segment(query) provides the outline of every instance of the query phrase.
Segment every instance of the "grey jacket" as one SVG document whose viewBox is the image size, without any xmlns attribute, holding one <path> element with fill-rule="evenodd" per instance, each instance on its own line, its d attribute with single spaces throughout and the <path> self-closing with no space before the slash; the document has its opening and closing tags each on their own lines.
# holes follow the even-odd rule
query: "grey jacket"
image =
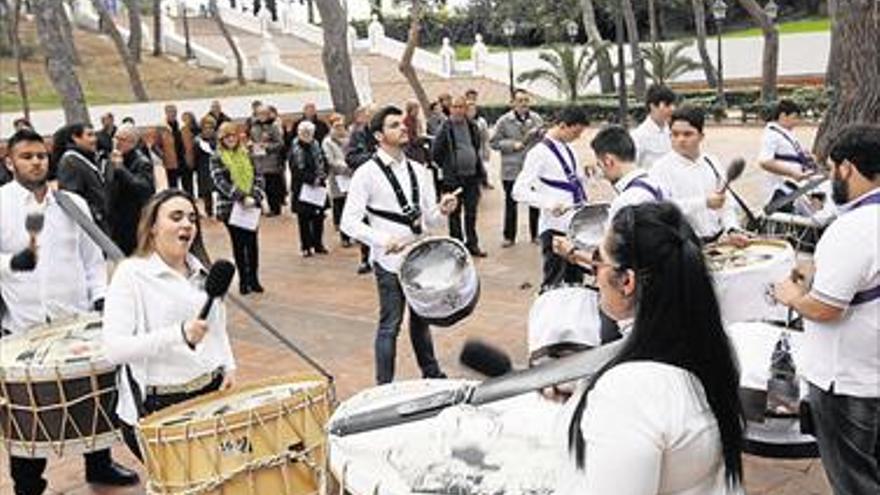
<svg viewBox="0 0 880 495">
<path fill-rule="evenodd" d="M 328 170 L 328 184 L 330 196 L 333 199 L 345 196 L 347 191 L 344 192 L 339 189 L 336 177 L 341 176 L 351 177 L 352 171 L 348 166 L 345 160 L 345 154 L 344 150 L 346 143 L 340 143 L 334 140 L 333 136 L 328 134 L 324 139 L 322 146 Z"/>
<path fill-rule="evenodd" d="M 255 121 L 251 127 L 249 135 L 255 146 L 262 145 L 266 154 L 256 154 L 251 151 L 251 159 L 257 172 L 261 174 L 281 174 L 283 171 L 283 136 L 277 125 L 273 121 L 265 122 L 261 122 Z M 267 141 L 263 142 L 264 136 Z"/>
<path fill-rule="evenodd" d="M 494 133 L 490 141 L 490 146 L 501 153 L 501 181 L 514 181 L 522 169 L 525 156 L 530 147 L 539 141 L 541 129 L 544 125 L 544 121 L 537 113 L 530 111 L 525 121 L 520 121 L 516 116 L 513 109 L 500 117 L 495 125 Z M 514 151 L 514 145 L 517 141 L 525 143 L 525 147 L 518 151 Z"/>
</svg>

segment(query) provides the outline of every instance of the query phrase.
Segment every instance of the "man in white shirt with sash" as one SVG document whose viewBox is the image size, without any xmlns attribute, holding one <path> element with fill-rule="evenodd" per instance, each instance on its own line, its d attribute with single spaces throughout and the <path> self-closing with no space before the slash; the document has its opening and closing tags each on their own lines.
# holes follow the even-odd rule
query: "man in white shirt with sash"
<svg viewBox="0 0 880 495">
<path fill-rule="evenodd" d="M 880 125 L 857 124 L 843 128 L 830 149 L 833 201 L 841 207 L 841 214 L 824 232 L 815 250 L 815 272 L 811 288 L 790 280 L 783 281 L 775 286 L 776 299 L 799 313 L 804 319 L 805 334 L 801 352 L 800 371 L 809 383 L 809 403 L 822 462 L 835 495 L 859 495 L 880 493 Z"/>
<path fill-rule="evenodd" d="M 102 307 L 106 284 L 106 265 L 101 251 L 61 208 L 47 184 L 49 165 L 47 149 L 42 137 L 30 129 L 19 131 L 9 138 L 9 154 L 14 180 L 0 188 L 0 296 L 5 306 L 5 313 L 0 321 L 0 343 L 4 334 L 18 334 L 35 325 L 46 323 L 74 312 L 84 313 Z M 138 484 L 137 474 L 113 462 L 108 448 L 84 455 L 87 483 L 123 486 Z M 42 477 L 48 461 L 44 458 L 25 458 L 10 456 L 10 469 L 16 495 L 39 495 L 47 488 L 47 481 Z M 34 241 L 25 227 L 27 214 L 38 211 L 44 214 L 44 226 Z M 81 197 L 68 193 L 73 202 L 89 217 L 88 205 Z"/>
<path fill-rule="evenodd" d="M 799 106 L 791 100 L 784 99 L 779 101 L 773 111 L 770 122 L 765 126 L 758 158 L 759 165 L 766 172 L 769 195 L 768 202 L 791 193 L 798 189 L 798 182 L 807 178 L 816 172 L 816 165 L 811 155 L 807 153 L 792 132 L 799 122 L 801 110 Z M 794 212 L 794 206 L 790 204 L 783 207 L 778 210 L 789 213 Z"/>
<path fill-rule="evenodd" d="M 582 109 L 572 106 L 561 111 L 553 127 L 549 129 L 543 141 L 535 145 L 526 156 L 523 168 L 513 186 L 513 196 L 515 200 L 540 209 L 539 230 L 543 260 L 543 274 L 542 289 L 562 283 L 581 283 L 582 273 L 579 267 L 570 264 L 562 257 L 553 252 L 553 237 L 565 234 L 576 209 L 587 203 L 584 184 L 585 175 L 575 156 L 570 144 L 579 138 L 588 124 L 588 118 Z"/>
<path fill-rule="evenodd" d="M 375 343 L 376 381 L 380 384 L 391 382 L 394 378 L 396 343 L 406 303 L 397 275 L 405 247 L 420 237 L 425 229 L 442 227 L 448 214 L 455 210 L 458 202 L 454 194 L 444 194 L 436 204 L 432 175 L 425 167 L 404 157 L 403 147 L 407 142 L 406 128 L 403 123 L 403 113 L 398 107 L 388 106 L 375 113 L 370 122 L 370 128 L 379 145 L 376 154 L 356 170 L 352 177 L 347 201 L 341 218 L 341 230 L 350 236 L 370 246 L 370 258 L 377 281 L 380 309 L 380 315 Z M 429 325 L 410 309 L 409 324 L 411 339 L 419 366 L 425 378 L 445 378 L 435 357 Z"/>
<path fill-rule="evenodd" d="M 727 239 L 740 245 L 746 241 L 746 237 L 739 232 L 739 225 L 733 200 L 722 190 L 725 172 L 718 159 L 702 152 L 701 145 L 703 138 L 704 115 L 701 110 L 691 107 L 681 107 L 674 112 L 671 119 L 672 150 L 653 165 L 650 171 L 651 178 L 670 194 L 668 199 L 676 204 L 685 215 L 697 234 L 706 242 Z"/>
<path fill-rule="evenodd" d="M 636 146 L 638 167 L 647 170 L 658 160 L 672 150 L 669 125 L 670 117 L 675 109 L 676 95 L 672 90 L 663 85 L 651 85 L 646 92 L 645 102 L 648 114 L 640 125 L 631 132 L 631 136 Z"/>
</svg>

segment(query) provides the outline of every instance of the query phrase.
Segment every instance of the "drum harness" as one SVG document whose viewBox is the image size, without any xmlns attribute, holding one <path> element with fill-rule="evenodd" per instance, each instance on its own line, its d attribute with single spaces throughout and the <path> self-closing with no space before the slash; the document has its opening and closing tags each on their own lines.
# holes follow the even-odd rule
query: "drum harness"
<svg viewBox="0 0 880 495">
<path fill-rule="evenodd" d="M 580 181 L 575 172 L 568 164 L 563 157 L 557 146 L 549 139 L 545 138 L 542 142 L 553 153 L 561 167 L 566 177 L 566 181 L 558 181 L 541 177 L 539 178 L 541 182 L 550 187 L 567 191 L 571 193 L 574 205 L 580 205 L 586 202 L 586 194 Z M 566 144 L 564 146 L 572 165 L 576 167 L 576 160 L 570 147 Z"/>
<path fill-rule="evenodd" d="M 388 164 L 381 159 L 378 154 L 374 154 L 373 159 L 390 184 L 402 213 L 387 211 L 368 206 L 366 208 L 368 212 L 386 220 L 406 226 L 417 236 L 422 234 L 421 216 L 419 187 L 415 172 L 409 160 L 405 158 L 411 189 L 412 204 L 408 201 L 399 182 Z"/>
<path fill-rule="evenodd" d="M 120 261 L 126 257 L 121 250 L 73 201 L 65 191 L 55 191 L 54 196 L 62 210 L 83 229 L 86 233 L 104 252 L 109 259 L 115 262 Z M 330 406 L 335 408 L 336 402 L 335 377 L 325 368 L 278 331 L 273 325 L 264 319 L 237 297 L 227 292 L 226 297 L 249 317 L 259 326 L 270 333 L 290 350 L 328 380 Z M 143 399 L 140 395 L 140 389 L 134 382 L 130 367 L 126 366 L 126 371 L 138 411 L 139 416 L 143 417 Z M 210 265 L 210 258 L 203 245 L 196 246 L 196 250 L 201 252 L 199 257 L 206 261 L 206 265 Z"/>
</svg>

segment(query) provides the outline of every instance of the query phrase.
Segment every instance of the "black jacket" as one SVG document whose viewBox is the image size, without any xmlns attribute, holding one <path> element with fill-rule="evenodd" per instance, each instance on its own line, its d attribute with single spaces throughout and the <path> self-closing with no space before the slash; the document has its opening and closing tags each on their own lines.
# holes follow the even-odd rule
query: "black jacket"
<svg viewBox="0 0 880 495">
<path fill-rule="evenodd" d="M 111 188 L 109 216 L 111 232 L 111 237 L 127 256 L 133 253 L 137 245 L 137 227 L 142 209 L 153 194 L 155 190 L 152 162 L 139 149 L 134 149 L 123 155 L 123 166 L 114 170 L 114 178 Z"/>
<path fill-rule="evenodd" d="M 345 159 L 346 163 L 352 170 L 356 170 L 359 166 L 368 161 L 375 153 L 377 145 L 373 136 L 369 130 L 367 125 L 359 129 L 352 130 L 347 144 L 345 150 Z"/>
<path fill-rule="evenodd" d="M 455 159 L 456 143 L 451 120 L 447 119 L 443 124 L 434 139 L 431 152 L 433 161 L 441 168 L 442 172 L 443 184 L 447 187 L 458 187 L 460 180 Z M 480 133 L 475 123 L 471 119 L 466 120 L 477 159 L 476 170 L 476 175 L 481 178 L 485 178 L 486 174 L 485 168 L 479 156 L 480 144 Z"/>
<path fill-rule="evenodd" d="M 105 233 L 110 234 L 108 213 L 110 189 L 114 178 L 113 168 L 103 156 L 74 148 L 65 151 L 58 163 L 57 172 L 59 189 L 74 192 L 85 199 L 95 222 Z"/>
<path fill-rule="evenodd" d="M 104 129 L 99 130 L 95 133 L 97 141 L 97 150 L 109 156 L 113 149 L 113 139 L 117 130 L 115 126 L 108 131 Z"/>
</svg>

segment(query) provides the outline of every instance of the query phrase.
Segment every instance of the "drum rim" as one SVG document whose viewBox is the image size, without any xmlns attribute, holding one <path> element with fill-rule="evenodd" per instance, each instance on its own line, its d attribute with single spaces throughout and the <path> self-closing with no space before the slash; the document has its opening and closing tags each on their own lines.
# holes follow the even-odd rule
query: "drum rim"
<svg viewBox="0 0 880 495">
<path fill-rule="evenodd" d="M 767 263 L 772 264 L 781 262 L 790 261 L 794 264 L 796 263 L 796 251 L 790 243 L 782 239 L 762 238 L 749 239 L 749 247 L 754 246 L 768 246 L 780 248 L 778 252 L 772 254 L 771 259 L 759 264 L 748 265 L 718 270 L 715 270 L 708 266 L 709 273 L 715 276 L 720 275 L 727 276 L 754 271 L 760 268 L 766 267 Z M 733 245 L 729 242 L 713 242 L 703 246 L 702 251 L 704 256 L 708 258 L 710 256 L 705 252 L 713 245 L 728 246 Z"/>
<path fill-rule="evenodd" d="M 328 379 L 317 374 L 297 373 L 297 374 L 277 376 L 245 384 L 231 389 L 212 392 L 168 407 L 140 419 L 136 426 L 137 434 L 146 441 L 150 441 L 151 437 L 148 433 L 163 431 L 162 439 L 174 436 L 175 432 L 184 430 L 197 431 L 206 426 L 213 426 L 217 421 L 216 417 L 198 419 L 177 423 L 173 425 L 162 425 L 161 422 L 192 408 L 201 405 L 223 398 L 230 398 L 247 391 L 288 383 L 305 382 L 318 382 L 314 388 L 320 391 L 317 397 L 325 397 L 329 408 L 330 383 Z M 264 404 L 253 409 L 243 410 L 221 416 L 230 421 L 236 421 L 232 419 L 239 415 L 271 408 L 274 404 Z M 293 395 L 280 402 L 298 399 L 299 395 Z M 313 388 L 306 388 L 302 392 L 311 390 Z"/>
<path fill-rule="evenodd" d="M 453 378 L 451 379 L 413 379 L 391 382 L 363 389 L 340 403 L 331 416 L 329 422 L 340 419 L 339 414 L 349 414 L 363 412 L 359 409 L 346 412 L 345 404 L 357 400 L 357 404 L 369 405 L 362 401 L 370 399 L 375 401 L 377 393 L 381 399 L 388 398 L 380 393 L 396 389 L 404 389 L 404 391 L 416 393 L 421 392 L 430 393 L 448 390 L 453 390 L 461 386 L 474 385 L 481 381 L 462 378 Z M 328 432 L 328 438 L 342 438 Z"/>
<path fill-rule="evenodd" d="M 567 237 L 572 240 L 575 244 L 581 244 L 576 241 L 576 236 L 574 230 L 574 224 L 579 212 L 585 211 L 589 208 L 604 207 L 605 213 L 610 215 L 611 202 L 600 201 L 602 202 L 589 203 L 581 206 L 575 209 L 573 214 L 567 225 L 566 232 Z M 579 248 L 584 249 L 588 249 L 595 246 L 588 246 L 578 245 Z"/>
<path fill-rule="evenodd" d="M 118 428 L 91 436 L 72 439 L 39 441 L 23 440 L 11 440 L 4 438 L 0 438 L 0 443 L 7 451 L 11 455 L 29 458 L 45 458 L 54 455 L 75 455 L 93 452 L 111 447 L 121 437 Z M 93 447 L 86 444 L 91 442 L 95 438 Z M 29 447 L 32 444 L 34 448 Z"/>
<path fill-rule="evenodd" d="M 413 243 L 402 257 L 398 274 L 402 273 L 404 267 L 419 247 L 434 242 L 447 242 L 456 246 L 465 256 L 467 266 L 473 270 L 475 269 L 472 257 L 465 244 L 461 241 L 455 238 L 448 236 L 427 236 Z M 399 275 L 402 286 L 409 286 Z"/>
</svg>

